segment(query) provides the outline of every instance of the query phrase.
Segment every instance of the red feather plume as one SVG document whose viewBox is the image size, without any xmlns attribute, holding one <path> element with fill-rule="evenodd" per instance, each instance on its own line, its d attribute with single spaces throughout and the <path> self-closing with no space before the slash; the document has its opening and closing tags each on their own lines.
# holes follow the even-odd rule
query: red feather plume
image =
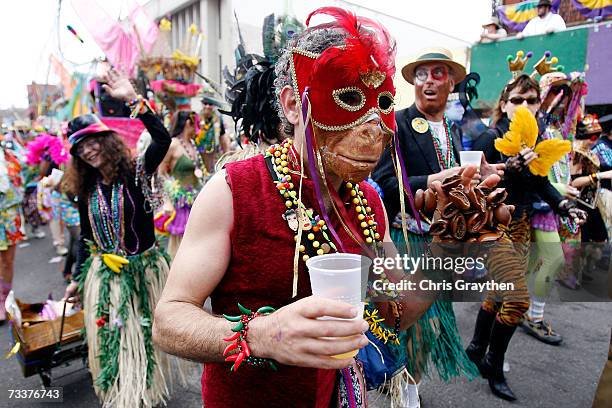
<svg viewBox="0 0 612 408">
<path fill-rule="evenodd" d="M 395 44 L 386 29 L 378 23 L 365 17 L 358 17 L 352 12 L 336 7 L 323 7 L 311 12 L 306 21 L 307 27 L 313 16 L 323 14 L 333 17 L 336 21 L 333 25 L 346 31 L 348 35 L 343 48 L 331 47 L 324 51 L 313 66 L 313 72 L 320 68 L 331 69 L 338 75 L 355 80 L 358 75 L 371 71 L 382 71 L 391 78 L 395 71 Z"/>
</svg>

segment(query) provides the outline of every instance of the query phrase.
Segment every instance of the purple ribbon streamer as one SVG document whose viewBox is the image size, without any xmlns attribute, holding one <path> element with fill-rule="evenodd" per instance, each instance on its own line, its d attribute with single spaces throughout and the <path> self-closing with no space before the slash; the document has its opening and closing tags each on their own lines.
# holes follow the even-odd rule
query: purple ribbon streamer
<svg viewBox="0 0 612 408">
<path fill-rule="evenodd" d="M 584 2 L 580 0 L 571 0 L 574 6 L 584 17 L 588 18 L 592 18 L 601 17 L 602 19 L 612 14 L 612 6 L 606 5 L 601 8 L 594 8 L 592 9 L 582 3 Z"/>
<path fill-rule="evenodd" d="M 521 12 L 522 11 L 526 12 L 528 10 L 536 10 L 537 0 L 528 0 L 520 3 L 513 4 L 501 6 L 497 7 L 497 13 L 499 18 L 503 24 L 505 26 L 512 31 L 519 32 L 525 28 L 529 21 L 518 22 L 511 19 L 507 16 L 506 11 L 508 8 L 512 8 L 517 11 Z M 560 9 L 561 0 L 552 0 L 552 4 L 551 11 L 558 14 L 559 7 Z M 537 17 L 537 12 L 534 16 Z"/>
<path fill-rule="evenodd" d="M 399 138 L 396 131 L 393 136 L 394 140 L 395 150 L 399 163 L 400 171 L 404 186 L 408 196 L 410 207 L 412 211 L 418 227 L 420 235 L 424 237 L 424 234 L 421 223 L 421 219 L 414 202 L 414 198 L 408 181 L 408 177 L 405 170 L 406 167 L 399 147 Z M 403 190 L 400 194 L 404 194 Z"/>
<path fill-rule="evenodd" d="M 302 113 L 305 129 L 305 135 L 308 158 L 308 164 L 312 179 L 315 191 L 315 195 L 320 207 L 321 213 L 334 239 L 338 244 L 342 252 L 347 252 L 338 234 L 332 225 L 326 210 L 319 182 L 317 170 L 315 164 L 316 159 L 314 155 L 314 145 L 311 124 L 308 120 L 308 104 L 309 102 L 307 98 L 309 91 L 309 87 L 306 87 L 301 98 Z"/>
</svg>

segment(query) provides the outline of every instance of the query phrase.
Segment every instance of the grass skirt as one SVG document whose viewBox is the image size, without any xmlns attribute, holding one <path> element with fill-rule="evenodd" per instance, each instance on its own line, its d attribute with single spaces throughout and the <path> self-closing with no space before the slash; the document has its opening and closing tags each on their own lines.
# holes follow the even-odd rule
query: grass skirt
<svg viewBox="0 0 612 408">
<path fill-rule="evenodd" d="M 456 323 L 452 302 L 440 299 L 435 301 L 421 318 L 407 330 L 406 337 L 402 337 L 402 343 L 407 347 L 407 362 L 406 367 L 409 373 L 413 374 L 430 375 L 429 362 L 433 363 L 440 378 L 444 381 L 448 381 L 452 378 L 462 375 L 466 376 L 470 380 L 479 376 L 478 369 L 469 359 L 465 353 Z M 429 236 L 422 237 L 418 234 L 407 232 L 412 256 L 421 256 L 424 241 L 429 240 Z M 406 248 L 404 238 L 401 229 L 391 228 L 391 237 L 399 252 L 403 254 Z"/>
<path fill-rule="evenodd" d="M 124 266 L 119 273 L 112 272 L 99 255 L 92 255 L 83 266 L 83 272 L 80 277 L 85 311 L 85 324 L 88 346 L 89 368 L 93 379 L 95 391 L 104 407 L 151 407 L 165 402 L 169 395 L 172 384 L 172 365 L 177 364 L 179 375 L 184 385 L 185 381 L 183 362 L 156 349 L 152 340 L 152 324 L 154 308 L 162 292 L 169 270 L 167 255 L 161 249 L 153 248 L 140 254 L 128 257 L 130 263 Z"/>
</svg>

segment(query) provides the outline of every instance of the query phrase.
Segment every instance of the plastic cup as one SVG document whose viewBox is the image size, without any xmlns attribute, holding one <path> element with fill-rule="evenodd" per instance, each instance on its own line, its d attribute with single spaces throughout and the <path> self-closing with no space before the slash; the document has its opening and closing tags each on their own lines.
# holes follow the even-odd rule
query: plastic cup
<svg viewBox="0 0 612 408">
<path fill-rule="evenodd" d="M 365 296 L 367 281 L 367 271 L 362 272 L 362 268 L 368 270 L 371 262 L 369 258 L 356 254 L 335 253 L 311 257 L 306 263 L 310 277 L 312 293 L 316 296 L 346 302 L 356 307 L 359 311 L 354 319 L 363 317 L 364 304 L 362 300 Z M 331 357 L 342 359 L 353 357 L 357 354 L 358 350 L 352 351 Z M 319 319 L 332 320 L 347 320 L 325 316 Z"/>
<path fill-rule="evenodd" d="M 460 163 L 462 166 L 471 165 L 475 165 L 479 170 L 481 162 L 483 153 L 482 151 L 460 151 Z"/>
<path fill-rule="evenodd" d="M 50 177 L 54 186 L 59 184 L 64 174 L 64 172 L 58 169 L 52 169 L 52 173 L 51 171 Z"/>
</svg>

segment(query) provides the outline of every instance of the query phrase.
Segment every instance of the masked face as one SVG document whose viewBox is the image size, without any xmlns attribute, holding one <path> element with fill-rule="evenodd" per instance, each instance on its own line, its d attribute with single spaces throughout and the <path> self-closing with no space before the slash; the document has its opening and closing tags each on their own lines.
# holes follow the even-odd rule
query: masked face
<svg viewBox="0 0 612 408">
<path fill-rule="evenodd" d="M 298 90 L 296 97 L 299 102 L 306 87 L 309 86 L 309 98 L 311 105 L 311 114 L 313 122 L 318 128 L 329 131 L 339 131 L 346 130 L 363 123 L 373 114 L 377 114 L 381 120 L 381 126 L 389 133 L 393 133 L 395 128 L 394 105 L 395 89 L 392 80 L 392 73 L 374 69 L 359 73 L 356 67 L 348 67 L 343 65 L 342 58 L 329 58 L 328 54 L 341 53 L 343 49 L 335 48 L 330 48 L 321 55 L 309 53 L 294 49 L 291 69 L 294 83 L 294 89 Z M 322 59 L 328 59 L 324 65 L 317 62 Z"/>
<path fill-rule="evenodd" d="M 375 116 L 372 119 L 345 131 L 333 131 L 317 130 L 316 135 L 322 158 L 326 171 L 335 175 L 343 180 L 356 182 L 364 180 L 372 172 L 391 136 L 388 132 L 384 131 L 380 124 L 381 119 Z"/>
<path fill-rule="evenodd" d="M 375 166 L 386 144 L 395 130 L 394 101 L 395 89 L 392 81 L 395 70 L 395 44 L 384 27 L 371 20 L 334 7 L 324 7 L 313 12 L 306 20 L 306 26 L 314 14 L 326 14 L 336 19 L 336 27 L 346 33 L 343 44 L 329 47 L 319 54 L 296 48 L 291 49 L 290 68 L 293 88 L 299 107 L 310 109 L 310 125 L 314 131 L 316 147 L 321 155 L 326 172 L 348 181 L 360 181 L 366 178 Z M 301 99 L 307 88 L 308 92 L 307 106 L 302 106 Z"/>
</svg>

